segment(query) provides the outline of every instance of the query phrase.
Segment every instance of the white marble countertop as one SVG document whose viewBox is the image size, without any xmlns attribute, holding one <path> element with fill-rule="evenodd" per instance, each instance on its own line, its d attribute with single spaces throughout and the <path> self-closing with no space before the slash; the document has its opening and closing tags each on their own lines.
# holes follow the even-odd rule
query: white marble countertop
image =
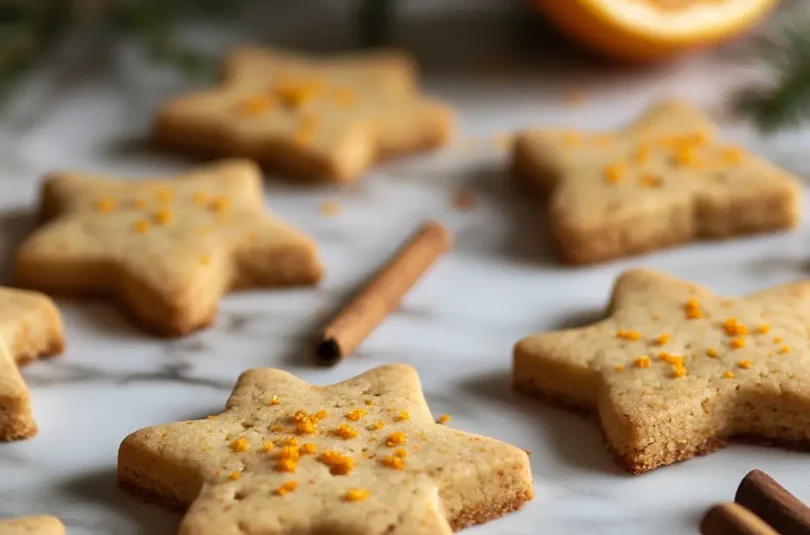
<svg viewBox="0 0 810 535">
<path fill-rule="evenodd" d="M 810 500 L 809 455 L 738 444 L 715 454 L 633 478 L 619 471 L 605 450 L 595 423 L 516 394 L 508 387 L 512 344 L 523 336 L 595 317 L 604 306 L 613 278 L 626 267 L 642 265 L 661 269 L 733 296 L 807 275 L 807 225 L 793 233 L 694 245 L 586 269 L 570 269 L 555 264 L 544 242 L 539 205 L 512 192 L 504 176 L 505 153 L 484 142 L 475 150 L 456 148 L 383 166 L 349 187 L 300 187 L 268 179 L 266 205 L 317 239 L 328 274 L 319 288 L 284 291 L 250 291 L 226 297 L 214 327 L 172 342 L 149 337 L 127 323 L 109 303 L 61 300 L 69 346 L 62 357 L 33 365 L 24 371 L 41 432 L 31 441 L 0 445 L 0 518 L 37 513 L 55 514 L 66 522 L 70 534 L 173 534 L 180 516 L 142 503 L 115 488 L 117 446 L 129 432 L 148 425 L 198 417 L 220 410 L 238 374 L 249 367 L 277 366 L 321 385 L 340 380 L 387 362 L 404 362 L 418 368 L 432 412 L 453 415 L 452 426 L 501 439 L 533 451 L 531 460 L 538 496 L 520 512 L 468 531 L 472 534 L 570 534 L 577 533 L 678 535 L 696 533 L 700 516 L 714 502 L 732 499 L 737 483 L 750 468 L 763 468 L 805 500 Z M 113 73 L 92 71 L 72 77 L 70 85 L 39 78 L 0 127 L 0 266 L 6 279 L 15 243 L 32 227 L 37 184 L 44 172 L 58 168 L 102 171 L 128 176 L 167 174 L 189 168 L 193 163 L 152 154 L 140 144 L 153 107 L 164 94 L 181 86 L 158 77 L 135 75 L 123 66 Z M 802 133 L 765 140 L 727 118 L 722 106 L 743 72 L 728 49 L 648 71 L 594 70 L 580 64 L 551 70 L 540 65 L 527 74 L 428 76 L 428 90 L 458 108 L 460 137 L 483 139 L 527 125 L 550 123 L 596 128 L 618 125 L 661 96 L 680 95 L 704 106 L 725 128 L 728 136 L 773 158 L 805 178 L 810 176 Z M 438 218 L 455 231 L 457 244 L 353 356 L 331 370 L 308 366 L 304 349 L 320 321 L 335 310 L 425 218 Z M 460 188 L 473 189 L 477 203 L 469 212 L 453 208 L 452 198 Z M 573 108 L 560 104 L 568 88 L 588 94 L 587 105 Z M 332 218 L 318 211 L 324 200 L 336 200 L 343 210 Z"/>
</svg>

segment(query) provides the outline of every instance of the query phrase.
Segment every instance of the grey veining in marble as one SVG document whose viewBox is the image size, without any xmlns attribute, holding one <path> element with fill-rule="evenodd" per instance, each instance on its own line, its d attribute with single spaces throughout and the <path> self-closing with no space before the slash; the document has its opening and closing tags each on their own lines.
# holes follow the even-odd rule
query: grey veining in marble
<svg viewBox="0 0 810 535">
<path fill-rule="evenodd" d="M 459 148 L 382 165 L 356 184 L 345 187 L 300 187 L 268 178 L 265 204 L 318 240 L 328 275 L 318 289 L 243 292 L 224 299 L 214 327 L 183 339 L 168 341 L 149 337 L 127 323 L 110 303 L 60 299 L 70 346 L 64 356 L 25 369 L 41 433 L 35 440 L 0 446 L 0 517 L 46 512 L 63 518 L 71 535 L 173 534 L 179 517 L 138 501 L 115 489 L 116 450 L 123 437 L 142 426 L 204 416 L 221 408 L 238 373 L 253 366 L 278 366 L 319 384 L 341 380 L 388 361 L 413 364 L 423 376 L 425 392 L 434 414 L 449 413 L 458 428 L 496 437 L 531 450 L 538 497 L 521 512 L 468 531 L 472 534 L 546 534 L 681 535 L 695 533 L 700 515 L 714 502 L 731 499 L 739 479 L 753 467 L 764 469 L 809 501 L 808 455 L 743 445 L 635 478 L 621 473 L 604 450 L 596 424 L 515 394 L 508 385 L 512 344 L 527 334 L 588 322 L 601 314 L 614 276 L 627 267 L 645 264 L 732 295 L 807 276 L 807 224 L 795 232 L 694 245 L 584 269 L 567 269 L 554 263 L 545 244 L 540 206 L 510 189 L 504 173 L 506 154 L 485 142 L 475 151 Z M 748 75 L 733 47 L 647 70 L 610 69 L 551 54 L 525 69 L 492 76 L 472 68 L 449 74 L 428 70 L 426 88 L 458 109 L 460 138 L 484 139 L 528 125 L 553 124 L 605 129 L 629 119 L 657 98 L 677 94 L 706 108 L 730 138 L 763 153 L 806 179 L 810 174 L 806 151 L 810 131 L 764 139 L 724 111 L 730 92 Z M 150 153 L 142 143 L 152 110 L 164 95 L 192 84 L 148 67 L 123 50 L 118 62 L 64 74 L 46 69 L 33 80 L 0 127 L 0 273 L 6 280 L 15 244 L 32 228 L 36 189 L 43 173 L 59 168 L 100 171 L 127 176 L 168 174 L 190 168 L 190 161 Z M 455 231 L 457 244 L 351 358 L 329 371 L 308 366 L 303 352 L 318 328 L 425 218 L 438 218 Z M 452 199 L 461 187 L 475 191 L 476 205 L 470 212 L 454 209 Z M 588 104 L 574 108 L 561 105 L 564 92 L 573 88 L 588 94 Z M 318 211 L 325 200 L 337 200 L 343 210 L 332 218 Z"/>
</svg>

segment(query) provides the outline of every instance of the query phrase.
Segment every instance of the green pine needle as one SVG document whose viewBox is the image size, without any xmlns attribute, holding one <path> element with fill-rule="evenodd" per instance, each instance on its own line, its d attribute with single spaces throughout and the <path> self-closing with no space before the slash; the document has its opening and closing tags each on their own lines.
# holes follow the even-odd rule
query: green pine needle
<svg viewBox="0 0 810 535">
<path fill-rule="evenodd" d="M 768 69 L 773 77 L 773 81 L 769 84 L 746 88 L 737 95 L 734 102 L 735 109 L 743 116 L 752 120 L 761 131 L 769 133 L 782 129 L 796 128 L 802 123 L 810 119 L 810 16 L 805 16 L 802 20 L 784 24 L 774 36 L 757 40 L 755 46 L 760 62 Z"/>
</svg>

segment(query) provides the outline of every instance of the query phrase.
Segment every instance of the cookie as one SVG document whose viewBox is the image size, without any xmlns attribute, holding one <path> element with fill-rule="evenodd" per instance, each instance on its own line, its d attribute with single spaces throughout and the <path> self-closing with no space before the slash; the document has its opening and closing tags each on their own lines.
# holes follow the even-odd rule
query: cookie
<svg viewBox="0 0 810 535">
<path fill-rule="evenodd" d="M 608 319 L 586 327 L 532 336 L 521 341 L 515 346 L 513 378 L 517 388 L 562 404 L 597 412 L 609 446 L 618 461 L 628 472 L 639 473 L 719 449 L 735 436 L 800 449 L 810 448 L 810 282 L 791 283 L 738 299 L 721 298 L 704 288 L 649 270 L 630 270 L 621 275 L 614 286 Z"/>
<path fill-rule="evenodd" d="M 448 108 L 423 96 L 418 87 L 413 62 L 404 53 L 382 52 L 322 59 L 270 49 L 243 48 L 234 51 L 225 62 L 222 83 L 211 90 L 184 95 L 170 101 L 158 109 L 153 137 L 157 145 L 169 149 L 212 155 L 248 157 L 279 171 L 302 178 L 339 182 L 356 180 L 371 165 L 385 157 L 416 152 L 441 146 L 450 140 L 453 116 Z"/>
<path fill-rule="evenodd" d="M 28 391 L 17 368 L 27 364 L 40 357 L 52 356 L 62 352 L 64 348 L 64 339 L 61 319 L 57 309 L 51 300 L 41 294 L 6 288 L 0 288 L 0 441 L 17 440 L 31 437 L 37 433 L 37 427 L 32 415 Z"/>
<path fill-rule="evenodd" d="M 313 386 L 281 370 L 264 368 L 246 371 L 240 378 L 223 413 L 204 420 L 181 422 L 142 429 L 125 438 L 119 450 L 118 481 L 123 488 L 170 506 L 189 507 L 179 533 L 201 535 L 242 532 L 269 535 L 335 532 L 365 534 L 439 535 L 493 519 L 517 509 L 533 497 L 533 486 L 527 453 L 499 441 L 454 430 L 434 422 L 423 396 L 416 371 L 405 365 L 385 365 L 341 383 L 324 387 Z"/>
<path fill-rule="evenodd" d="M 41 196 L 41 211 L 47 222 L 22 244 L 16 255 L 15 276 L 16 284 L 54 294 L 112 294 L 141 326 L 159 335 L 180 336 L 206 326 L 214 320 L 218 300 L 231 289 L 315 284 L 322 272 L 312 240 L 265 212 L 260 169 L 246 160 L 228 160 L 167 180 L 120 181 L 100 176 L 61 172 L 46 179 Z"/>
<path fill-rule="evenodd" d="M 690 105 L 677 101 L 665 101 L 649 109 L 635 124 L 613 133 L 587 134 L 571 130 L 539 130 L 522 132 L 517 136 L 512 159 L 512 173 L 517 181 L 548 199 L 551 237 L 562 261 L 573 264 L 587 264 L 671 246 L 700 238 L 724 238 L 736 235 L 790 228 L 798 223 L 801 209 L 799 180 L 789 174 L 735 146 L 721 142 L 708 119 Z"/>
<path fill-rule="evenodd" d="M 0 535 L 66 535 L 65 526 L 56 518 L 48 516 L 32 516 L 30 517 L 22 517 L 5 520 L 0 520 Z"/>
</svg>

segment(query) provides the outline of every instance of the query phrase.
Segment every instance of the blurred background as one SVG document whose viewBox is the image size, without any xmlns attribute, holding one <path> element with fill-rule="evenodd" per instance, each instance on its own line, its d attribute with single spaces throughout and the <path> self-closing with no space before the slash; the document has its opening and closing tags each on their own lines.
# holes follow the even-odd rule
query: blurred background
<svg viewBox="0 0 810 535">
<path fill-rule="evenodd" d="M 748 88 L 733 99 L 738 109 L 765 129 L 775 130 L 800 120 L 810 109 L 810 25 L 802 2 L 767 0 L 252 0 L 0 0 L 0 97 L 4 103 L 33 72 L 58 63 L 57 83 L 67 84 L 80 73 L 129 67 L 127 61 L 144 62 L 154 67 L 171 70 L 202 83 L 214 76 L 217 59 L 236 43 L 257 42 L 312 51 L 342 51 L 375 46 L 400 46 L 413 52 L 428 73 L 501 75 L 516 70 L 529 71 L 582 70 L 661 69 L 695 51 L 731 41 L 723 50 L 751 63 L 764 57 L 760 65 L 768 69 L 754 89 Z M 751 43 L 752 31 L 761 36 Z M 769 25 L 759 24 L 770 17 Z"/>
</svg>

